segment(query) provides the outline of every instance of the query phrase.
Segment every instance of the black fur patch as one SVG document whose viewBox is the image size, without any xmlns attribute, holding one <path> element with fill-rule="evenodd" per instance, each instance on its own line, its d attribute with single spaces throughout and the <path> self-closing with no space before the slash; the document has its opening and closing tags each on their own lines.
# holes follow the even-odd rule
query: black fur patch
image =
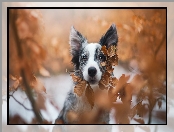
<svg viewBox="0 0 174 132">
<path fill-rule="evenodd" d="M 94 62 L 95 61 L 96 61 L 99 67 L 101 72 L 104 73 L 105 71 L 105 66 L 102 66 L 101 63 L 106 61 L 106 57 L 101 51 L 98 47 L 95 52 Z"/>
<path fill-rule="evenodd" d="M 112 24 L 110 28 L 108 30 L 102 37 L 99 42 L 99 45 L 100 43 L 102 47 L 104 44 L 107 48 L 111 46 L 112 45 L 116 45 L 117 46 L 118 39 L 117 32 L 115 24 Z"/>
<path fill-rule="evenodd" d="M 78 70 L 80 65 L 79 58 L 79 52 L 76 52 L 72 57 L 71 63 L 72 62 L 76 71 L 77 70 Z"/>
</svg>

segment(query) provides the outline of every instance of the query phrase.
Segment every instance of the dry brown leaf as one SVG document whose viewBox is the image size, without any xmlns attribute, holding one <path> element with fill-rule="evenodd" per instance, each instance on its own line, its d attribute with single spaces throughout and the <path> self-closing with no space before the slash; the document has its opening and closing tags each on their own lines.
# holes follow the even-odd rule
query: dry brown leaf
<svg viewBox="0 0 174 132">
<path fill-rule="evenodd" d="M 116 55 L 113 56 L 108 58 L 109 63 L 110 62 L 112 66 L 114 66 L 118 65 L 118 56 Z"/>
<path fill-rule="evenodd" d="M 118 124 L 129 124 L 130 122 L 129 121 L 128 114 L 130 110 L 130 105 L 128 104 L 119 103 L 115 103 L 114 105 L 113 103 L 113 108 L 115 109 L 116 113 L 115 119 Z"/>
<path fill-rule="evenodd" d="M 73 123 L 77 123 L 78 119 L 78 117 L 79 117 L 77 112 L 72 111 L 68 111 L 66 115 L 66 119 L 67 118 L 69 122 Z"/>
<path fill-rule="evenodd" d="M 106 68 L 107 72 L 111 73 L 109 74 L 113 73 L 114 68 L 112 68 L 112 67 L 109 63 Z"/>
<path fill-rule="evenodd" d="M 112 102 L 116 102 L 118 96 L 119 95 L 114 93 L 114 89 L 111 85 L 108 91 L 108 95 L 111 101 Z"/>
<path fill-rule="evenodd" d="M 75 73 L 71 73 L 70 75 L 72 78 L 74 82 L 78 82 L 82 81 L 82 79 L 74 74 Z"/>
<path fill-rule="evenodd" d="M 21 77 L 17 77 L 10 75 L 9 76 L 9 90 L 12 91 L 17 90 L 19 87 L 20 85 L 21 87 L 22 79 Z"/>
<path fill-rule="evenodd" d="M 99 84 L 99 88 L 103 90 L 103 89 L 107 89 L 107 88 L 104 83 L 104 82 L 100 80 Z"/>
<path fill-rule="evenodd" d="M 124 103 L 125 101 L 131 103 L 133 90 L 132 86 L 129 84 L 127 84 L 125 88 L 125 92 Z"/>
<path fill-rule="evenodd" d="M 37 103 L 37 108 L 39 109 L 46 110 L 45 101 L 46 100 L 44 96 L 45 95 L 39 92 L 37 94 L 36 105 Z"/>
<path fill-rule="evenodd" d="M 16 80 L 13 85 L 13 88 L 16 89 L 18 88 L 19 84 L 19 80 Z"/>
<path fill-rule="evenodd" d="M 108 52 L 107 53 L 109 57 L 111 57 L 115 55 L 116 53 L 116 49 L 115 45 L 111 45 L 108 49 Z"/>
<path fill-rule="evenodd" d="M 106 66 L 106 60 L 105 62 L 101 62 L 101 66 Z"/>
<path fill-rule="evenodd" d="M 86 89 L 85 94 L 90 105 L 91 105 L 91 110 L 93 108 L 94 104 L 94 92 L 92 88 L 91 88 L 89 84 L 88 85 Z"/>
<path fill-rule="evenodd" d="M 15 81 L 16 79 L 17 81 L 17 77 L 14 76 L 10 74 L 9 77 L 11 79 Z"/>
<path fill-rule="evenodd" d="M 37 91 L 35 92 L 40 92 L 44 91 L 46 94 L 46 89 L 40 80 L 38 80 L 34 75 L 33 78 L 30 84 L 31 87 L 35 90 Z"/>
<path fill-rule="evenodd" d="M 106 71 L 105 74 L 104 74 L 99 82 L 99 88 L 103 90 L 104 89 L 108 89 L 109 82 L 110 78 L 110 73 Z"/>
<path fill-rule="evenodd" d="M 142 75 L 137 74 L 137 75 L 134 76 L 130 84 L 134 90 L 135 93 L 137 93 L 147 84 L 147 80 L 143 79 Z"/>
<path fill-rule="evenodd" d="M 102 77 L 101 81 L 103 81 L 105 85 L 108 85 L 109 83 L 110 73 L 106 71 L 104 75 Z"/>
<path fill-rule="evenodd" d="M 78 96 L 82 96 L 82 95 L 86 87 L 86 81 L 84 80 L 82 81 L 81 81 L 77 84 L 75 85 L 74 90 L 74 94 L 75 92 Z"/>
<path fill-rule="evenodd" d="M 105 45 L 103 46 L 102 46 L 101 50 L 105 56 L 106 54 L 107 56 L 107 49 Z"/>
<path fill-rule="evenodd" d="M 115 77 L 110 77 L 110 83 L 113 87 L 117 87 L 116 86 L 118 82 L 118 79 Z"/>
<path fill-rule="evenodd" d="M 109 110 L 111 106 L 111 101 L 110 103 L 109 97 L 106 90 L 105 91 L 101 90 L 103 91 L 99 90 L 95 92 L 95 103 L 97 106 L 98 107 L 102 109 L 103 109 L 107 110 L 105 109 Z"/>
<path fill-rule="evenodd" d="M 140 119 L 134 118 L 133 117 L 134 120 L 141 124 L 144 124 L 145 123 L 144 120 L 139 118 Z"/>
<path fill-rule="evenodd" d="M 40 66 L 39 71 L 41 75 L 46 77 L 50 76 L 49 70 L 48 72 L 43 66 Z"/>
<path fill-rule="evenodd" d="M 123 87 L 127 84 L 128 78 L 129 80 L 130 74 L 129 76 L 125 76 L 125 74 L 122 74 L 122 75 L 119 79 L 117 84 L 113 91 L 114 91 L 115 94 L 119 92 L 122 88 L 125 88 Z"/>
</svg>

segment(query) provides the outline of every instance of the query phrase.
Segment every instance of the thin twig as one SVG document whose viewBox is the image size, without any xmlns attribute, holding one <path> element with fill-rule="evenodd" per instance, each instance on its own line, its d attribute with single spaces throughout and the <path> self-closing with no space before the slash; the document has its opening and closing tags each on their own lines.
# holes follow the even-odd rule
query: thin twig
<svg viewBox="0 0 174 132">
<path fill-rule="evenodd" d="M 30 109 L 28 108 L 23 104 L 16 99 L 13 95 L 12 93 L 11 95 L 8 95 L 11 97 L 18 103 L 26 109 L 26 110 L 33 111 L 33 109 Z"/>
</svg>

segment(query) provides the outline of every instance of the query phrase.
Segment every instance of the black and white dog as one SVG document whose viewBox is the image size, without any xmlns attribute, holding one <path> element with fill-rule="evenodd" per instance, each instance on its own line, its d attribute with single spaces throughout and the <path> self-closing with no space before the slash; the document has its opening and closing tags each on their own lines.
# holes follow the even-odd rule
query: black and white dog
<svg viewBox="0 0 174 132">
<path fill-rule="evenodd" d="M 108 31 L 103 35 L 98 43 L 88 43 L 87 39 L 79 32 L 72 27 L 71 29 L 70 38 L 70 42 L 72 58 L 72 62 L 74 65 L 75 70 L 75 74 L 79 76 L 81 78 L 87 81 L 90 85 L 93 88 L 97 86 L 102 76 L 105 72 L 106 70 L 105 66 L 100 65 L 102 62 L 106 61 L 106 56 L 101 52 L 101 48 L 104 44 L 107 48 L 113 45 L 117 45 L 118 39 L 117 32 L 115 24 L 112 24 Z M 79 123 L 77 117 L 76 120 L 71 121 L 67 118 L 67 114 L 70 110 L 71 111 L 75 113 L 81 113 L 83 112 L 92 110 L 85 96 L 85 95 L 80 97 L 75 94 L 72 89 L 69 93 L 64 103 L 64 106 L 57 119 L 56 118 L 56 122 L 60 120 L 64 122 L 61 122 L 67 124 L 78 123 L 79 125 L 80 121 Z M 110 112 L 106 111 L 102 113 L 98 123 L 103 123 L 101 122 L 109 123 L 109 113 Z M 92 108 L 96 110 L 96 107 Z"/>
</svg>

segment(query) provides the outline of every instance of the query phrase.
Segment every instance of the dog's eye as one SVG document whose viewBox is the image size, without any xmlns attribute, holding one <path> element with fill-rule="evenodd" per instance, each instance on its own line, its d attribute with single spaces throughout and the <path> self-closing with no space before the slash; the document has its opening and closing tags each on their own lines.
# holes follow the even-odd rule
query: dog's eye
<svg viewBox="0 0 174 132">
<path fill-rule="evenodd" d="M 102 54 L 100 54 L 99 57 L 100 60 L 105 60 L 105 56 Z"/>
<path fill-rule="evenodd" d="M 83 55 L 82 58 L 83 60 L 87 60 L 87 56 L 85 55 Z"/>
</svg>

